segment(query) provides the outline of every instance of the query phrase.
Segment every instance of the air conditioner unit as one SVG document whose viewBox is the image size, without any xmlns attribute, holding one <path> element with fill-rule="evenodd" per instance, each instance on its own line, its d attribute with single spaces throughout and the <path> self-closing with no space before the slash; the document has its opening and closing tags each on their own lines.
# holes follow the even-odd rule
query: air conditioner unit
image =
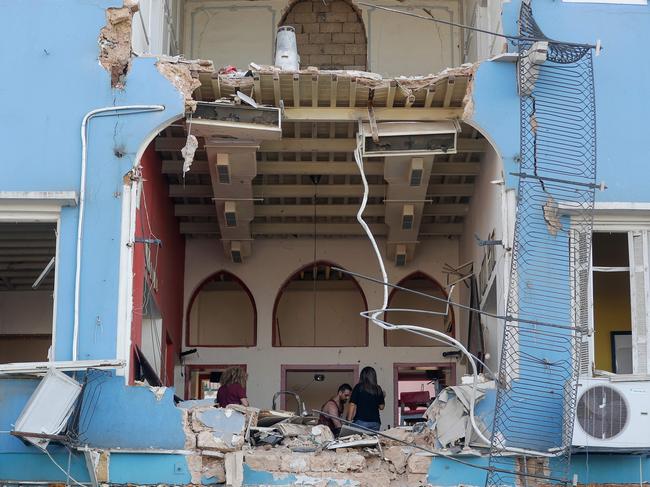
<svg viewBox="0 0 650 487">
<path fill-rule="evenodd" d="M 359 135 L 361 142 L 363 157 L 415 156 L 439 154 L 453 154 L 457 152 L 457 135 L 460 130 L 458 123 L 454 121 L 440 121 L 438 122 L 385 122 L 376 124 L 376 130 L 374 134 L 371 124 L 363 122 Z"/>
<path fill-rule="evenodd" d="M 576 413 L 573 435 L 573 447 L 578 448 L 587 448 L 591 450 L 636 450 L 650 448 L 650 381 L 625 381 L 614 378 L 585 378 L 579 380 Z"/>
</svg>

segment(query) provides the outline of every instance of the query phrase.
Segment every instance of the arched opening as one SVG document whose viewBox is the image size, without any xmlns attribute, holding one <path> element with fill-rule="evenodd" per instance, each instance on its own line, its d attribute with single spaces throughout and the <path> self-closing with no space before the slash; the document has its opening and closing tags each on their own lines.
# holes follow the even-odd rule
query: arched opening
<svg viewBox="0 0 650 487">
<path fill-rule="evenodd" d="M 358 314 L 367 309 L 366 299 L 357 281 L 343 273 L 332 269 L 335 265 L 328 262 L 319 261 L 301 268 L 286 281 L 276 297 L 273 315 L 273 347 L 356 347 L 367 346 L 367 321 Z"/>
<path fill-rule="evenodd" d="M 416 325 L 442 332 L 452 337 L 454 336 L 454 317 L 453 310 L 450 306 L 448 315 L 427 315 L 419 313 L 399 312 L 392 312 L 386 313 L 386 320 L 392 323 Z M 423 310 L 444 313 L 446 308 L 446 303 L 395 288 L 389 297 L 388 308 L 411 309 Z M 421 272 L 416 272 L 399 281 L 398 285 L 402 287 L 447 300 L 448 296 L 444 289 L 436 280 Z M 384 331 L 384 345 L 392 347 L 426 347 L 447 346 L 441 342 L 405 331 Z"/>
<path fill-rule="evenodd" d="M 294 27 L 296 31 L 298 51 L 302 67 L 313 66 L 323 69 L 353 69 L 366 71 L 367 67 L 367 42 L 365 28 L 360 12 L 347 0 L 337 0 L 325 2 L 321 0 L 299 0 L 290 5 L 279 25 Z"/>
<path fill-rule="evenodd" d="M 202 282 L 194 292 L 188 306 L 187 319 L 187 346 L 222 347 L 250 347 L 256 345 L 256 331 L 257 313 L 255 304 L 252 294 L 242 281 L 232 274 L 226 271 L 219 271 Z"/>
</svg>

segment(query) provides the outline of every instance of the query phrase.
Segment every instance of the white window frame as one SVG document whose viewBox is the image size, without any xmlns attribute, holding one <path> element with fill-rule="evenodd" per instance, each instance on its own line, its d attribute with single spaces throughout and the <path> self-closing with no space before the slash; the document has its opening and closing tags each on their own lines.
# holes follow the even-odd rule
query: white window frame
<svg viewBox="0 0 650 487">
<path fill-rule="evenodd" d="M 618 233 L 625 233 L 628 237 L 628 255 L 632 260 L 632 236 L 635 232 L 650 231 L 650 203 L 597 203 L 594 210 L 593 233 L 605 232 Z M 590 265 L 588 295 L 588 314 L 590 332 L 589 341 L 590 375 L 593 375 L 593 366 L 595 358 L 594 327 L 593 275 L 594 269 L 593 260 Z M 647 376 L 650 371 L 637 370 L 638 364 L 638 344 L 636 338 L 638 331 L 635 325 L 635 315 L 633 299 L 634 290 L 631 282 L 630 296 L 632 312 L 633 370 L 633 374 L 613 374 L 618 377 Z M 631 280 L 634 264 L 630 259 L 629 266 L 629 275 Z M 650 335 L 650 323 L 646 322 L 646 336 Z M 650 289 L 645 289 L 646 296 L 650 295 Z M 646 259 L 645 263 L 646 267 L 650 264 Z M 646 256 L 650 256 L 646 248 Z"/>
<path fill-rule="evenodd" d="M 65 206 L 75 206 L 77 201 L 75 192 L 44 192 L 32 191 L 18 192 L 0 191 L 0 222 L 35 223 L 56 223 L 56 231 L 55 259 L 59 254 L 59 245 L 60 237 L 59 233 L 61 208 Z M 54 275 L 52 332 L 52 340 L 48 355 L 48 361 L 53 361 L 56 356 L 57 304 L 57 294 L 59 278 L 59 266 L 55 264 Z M 36 364 L 36 362 L 24 362 L 24 364 Z M 2 363 L 0 370 L 6 365 Z"/>
</svg>

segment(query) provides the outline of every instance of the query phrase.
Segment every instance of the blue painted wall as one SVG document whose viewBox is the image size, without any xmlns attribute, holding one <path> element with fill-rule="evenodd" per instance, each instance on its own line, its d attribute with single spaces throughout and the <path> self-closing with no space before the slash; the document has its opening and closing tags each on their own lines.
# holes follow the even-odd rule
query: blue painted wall
<svg viewBox="0 0 650 487">
<path fill-rule="evenodd" d="M 647 95 L 647 88 L 650 77 L 650 54 L 644 47 L 650 44 L 650 7 L 608 4 L 568 3 L 558 0 L 532 0 L 534 16 L 547 37 L 573 42 L 594 43 L 600 38 L 603 48 L 601 54 L 594 58 L 597 124 L 598 180 L 607 182 L 608 190 L 596 194 L 597 201 L 650 202 L 647 182 L 650 177 L 649 165 L 650 149 L 644 142 L 647 138 L 647 115 L 650 111 L 650 99 Z M 506 174 L 516 167 L 513 158 L 519 151 L 519 113 L 514 64 L 485 62 L 481 65 L 477 73 L 474 89 L 474 120 L 497 145 L 504 161 Z M 516 34 L 520 0 L 503 4 L 504 12 L 502 18 L 505 33 Z M 514 186 L 517 180 L 509 176 L 509 185 Z"/>
<path fill-rule="evenodd" d="M 81 2 L 57 1 L 38 2 L 24 0 L 3 3 L 0 18 L 0 39 L 3 45 L 13 47 L 3 50 L 3 81 L 0 87 L 4 123 L 0 136 L 2 146 L 16 148 L 2 163 L 4 167 L 0 191 L 79 191 L 81 156 L 80 125 L 85 114 L 94 108 L 132 104 L 159 104 L 167 107 L 163 112 L 96 118 L 90 122 L 88 152 L 87 193 L 82 262 L 79 359 L 115 358 L 118 291 L 119 245 L 123 177 L 133 164 L 147 137 L 159 127 L 184 114 L 183 96 L 155 69 L 155 59 L 135 59 L 127 76 L 125 90 L 111 89 L 109 73 L 98 63 L 98 35 L 105 22 L 105 8 L 122 5 L 122 1 L 92 0 Z M 72 357 L 72 336 L 77 208 L 66 208 L 61 214 L 60 247 L 57 263 L 58 276 L 56 330 L 56 359 L 65 361 Z M 124 156 L 115 156 L 118 149 Z"/>
</svg>

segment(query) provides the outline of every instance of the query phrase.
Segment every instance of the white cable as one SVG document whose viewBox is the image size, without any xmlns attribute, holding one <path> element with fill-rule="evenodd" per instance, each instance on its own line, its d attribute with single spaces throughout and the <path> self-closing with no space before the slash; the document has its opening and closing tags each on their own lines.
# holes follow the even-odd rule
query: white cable
<svg viewBox="0 0 650 487">
<path fill-rule="evenodd" d="M 67 478 L 73 482 L 77 485 L 81 487 L 86 487 L 86 485 L 81 483 L 71 476 L 68 471 L 67 471 L 57 463 L 51 455 L 47 450 L 48 449 L 43 449 L 44 452 L 58 469 L 67 476 Z"/>
<path fill-rule="evenodd" d="M 381 309 L 359 313 L 365 317 L 370 317 L 371 321 L 385 330 L 402 330 L 414 333 L 432 335 L 430 338 L 443 340 L 456 348 L 466 356 L 471 366 L 473 379 L 469 411 L 470 422 L 473 429 L 481 440 L 490 446 L 491 442 L 481 431 L 476 422 L 474 410 L 476 399 L 478 376 L 476 362 L 473 355 L 457 340 L 439 331 L 412 325 L 399 325 L 379 319 L 378 316 L 389 311 L 388 304 L 388 276 L 375 238 L 362 216 L 367 204 L 369 189 L 363 165 L 360 140 L 354 152 L 355 160 L 359 170 L 364 190 L 362 201 L 356 216 L 358 222 L 363 228 L 371 243 L 381 271 L 383 282 L 383 300 Z M 535 452 L 518 448 L 505 448 L 506 451 L 517 453 L 532 453 L 545 456 L 550 456 L 542 452 Z M 423 310 L 410 309 L 405 311 L 423 313 Z M 469 446 L 471 439 L 466 437 L 466 446 Z"/>
<path fill-rule="evenodd" d="M 85 206 L 85 190 L 87 158 L 87 130 L 90 120 L 96 116 L 112 116 L 119 115 L 122 111 L 126 115 L 156 111 L 162 111 L 166 108 L 162 105 L 127 105 L 123 106 L 113 106 L 100 108 L 92 110 L 85 114 L 82 121 L 81 129 L 82 154 L 79 199 L 79 214 L 77 230 L 75 281 L 73 336 L 72 360 L 77 361 L 78 351 L 79 317 L 80 293 L 81 259 L 84 214 Z"/>
</svg>

